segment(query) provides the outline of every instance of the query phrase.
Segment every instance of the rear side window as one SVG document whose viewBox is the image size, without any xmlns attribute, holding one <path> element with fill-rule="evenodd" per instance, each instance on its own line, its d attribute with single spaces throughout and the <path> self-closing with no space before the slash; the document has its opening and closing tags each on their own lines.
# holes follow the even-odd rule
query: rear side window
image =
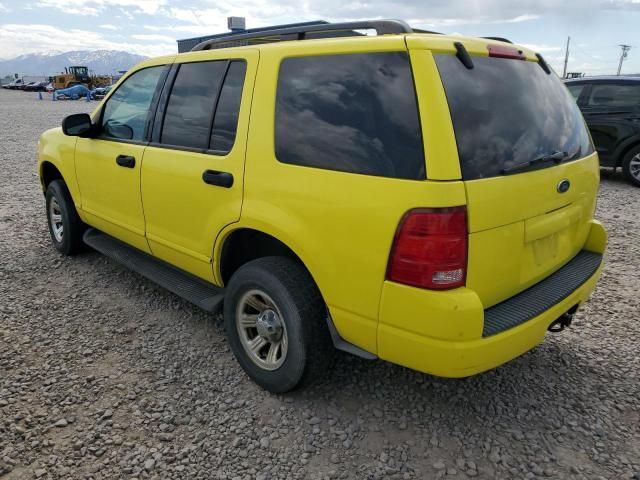
<svg viewBox="0 0 640 480">
<path fill-rule="evenodd" d="M 164 120 L 161 136 L 161 143 L 166 144 L 201 149 L 208 149 L 212 118 L 217 98 L 227 67 L 228 61 L 214 61 L 210 62 L 188 63 L 181 65 L 171 91 Z"/>
<path fill-rule="evenodd" d="M 640 81 L 636 84 L 594 84 L 589 97 L 588 104 L 590 106 L 621 107 L 631 107 L 640 106 Z"/>
<path fill-rule="evenodd" d="M 235 139 L 243 87 L 246 69 L 246 63 L 241 61 L 235 61 L 230 64 L 220 95 L 215 115 L 212 134 L 210 144 L 210 149 L 218 151 L 230 151 L 234 143 Z"/>
<path fill-rule="evenodd" d="M 437 54 L 435 58 L 445 89 L 455 131 L 463 179 L 468 180 L 498 176 L 502 174 L 504 169 L 559 152 L 565 152 L 565 161 L 581 158 L 593 152 L 593 147 L 581 114 L 574 100 L 556 74 L 546 74 L 537 62 L 477 56 L 473 57 L 474 69 L 467 69 L 456 56 L 449 54 Z M 544 162 L 534 168 L 542 168 L 553 166 L 553 162 Z"/>
<path fill-rule="evenodd" d="M 414 85 L 408 55 L 403 52 L 351 54 L 287 58 L 281 63 L 278 82 L 275 119 L 275 152 L 279 161 L 290 164 L 369 175 L 408 179 L 425 179 L 425 167 L 422 140 Z"/>
</svg>

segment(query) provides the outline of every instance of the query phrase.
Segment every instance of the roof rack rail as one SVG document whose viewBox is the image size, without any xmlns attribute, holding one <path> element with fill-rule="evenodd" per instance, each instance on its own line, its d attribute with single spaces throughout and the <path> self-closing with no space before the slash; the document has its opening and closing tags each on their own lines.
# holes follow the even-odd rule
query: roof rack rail
<svg viewBox="0 0 640 480">
<path fill-rule="evenodd" d="M 512 44 L 513 42 L 510 40 L 506 38 L 502 37 L 490 36 L 485 36 L 487 37 L 482 37 L 480 38 L 494 40 L 508 43 Z"/>
<path fill-rule="evenodd" d="M 267 29 L 256 32 L 243 32 L 236 34 L 230 34 L 224 37 L 207 40 L 196 45 L 190 51 L 198 51 L 219 48 L 226 48 L 242 45 L 244 41 L 254 40 L 258 43 L 268 43 L 283 40 L 304 40 L 308 34 L 322 34 L 334 32 L 336 35 L 323 35 L 335 37 L 355 35 L 353 30 L 375 30 L 378 35 L 412 33 L 413 29 L 403 21 L 397 20 L 372 20 L 354 22 L 334 23 Z M 338 32 L 345 32 L 341 36 Z"/>
<path fill-rule="evenodd" d="M 416 33 L 429 34 L 433 34 L 442 35 L 442 32 L 431 31 L 422 29 L 414 28 L 412 27 L 413 32 Z"/>
</svg>

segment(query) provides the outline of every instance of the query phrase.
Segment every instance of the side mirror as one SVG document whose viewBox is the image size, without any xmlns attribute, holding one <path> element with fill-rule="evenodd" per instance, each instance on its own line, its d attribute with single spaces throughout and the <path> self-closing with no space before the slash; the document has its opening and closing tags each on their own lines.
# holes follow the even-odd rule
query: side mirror
<svg viewBox="0 0 640 480">
<path fill-rule="evenodd" d="M 75 114 L 65 117 L 62 122 L 62 129 L 64 134 L 70 136 L 76 136 L 85 137 L 90 136 L 93 130 L 93 126 L 91 118 L 88 114 L 84 113 Z"/>
</svg>

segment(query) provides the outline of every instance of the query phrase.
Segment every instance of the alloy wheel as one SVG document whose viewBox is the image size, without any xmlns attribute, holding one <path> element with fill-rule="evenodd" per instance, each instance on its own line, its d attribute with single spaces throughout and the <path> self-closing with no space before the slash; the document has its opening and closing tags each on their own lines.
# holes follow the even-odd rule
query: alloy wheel
<svg viewBox="0 0 640 480">
<path fill-rule="evenodd" d="M 629 164 L 629 172 L 633 178 L 639 181 L 640 181 L 640 153 L 636 154 L 631 160 Z"/>
<path fill-rule="evenodd" d="M 263 369 L 271 371 L 275 370 L 281 366 L 286 357 L 288 346 L 288 340 L 286 326 L 279 309 L 271 297 L 261 290 L 257 289 L 248 290 L 240 299 L 236 311 L 236 325 L 241 344 L 252 362 Z"/>
<path fill-rule="evenodd" d="M 64 233 L 64 229 L 62 217 L 62 213 L 57 199 L 54 196 L 49 203 L 49 220 L 52 232 L 55 239 L 58 243 L 62 242 Z"/>
</svg>

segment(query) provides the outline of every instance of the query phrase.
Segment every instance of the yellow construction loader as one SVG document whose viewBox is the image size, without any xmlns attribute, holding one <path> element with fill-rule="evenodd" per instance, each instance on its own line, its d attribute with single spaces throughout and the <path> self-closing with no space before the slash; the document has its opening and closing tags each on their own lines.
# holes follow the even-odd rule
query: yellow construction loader
<svg viewBox="0 0 640 480">
<path fill-rule="evenodd" d="M 111 81 L 110 77 L 106 76 L 89 75 L 87 66 L 71 66 L 69 67 L 65 67 L 65 73 L 53 76 L 52 79 L 53 88 L 57 90 L 67 88 L 75 85 L 82 84 L 91 89 L 98 87 L 102 87 L 110 85 Z"/>
</svg>

